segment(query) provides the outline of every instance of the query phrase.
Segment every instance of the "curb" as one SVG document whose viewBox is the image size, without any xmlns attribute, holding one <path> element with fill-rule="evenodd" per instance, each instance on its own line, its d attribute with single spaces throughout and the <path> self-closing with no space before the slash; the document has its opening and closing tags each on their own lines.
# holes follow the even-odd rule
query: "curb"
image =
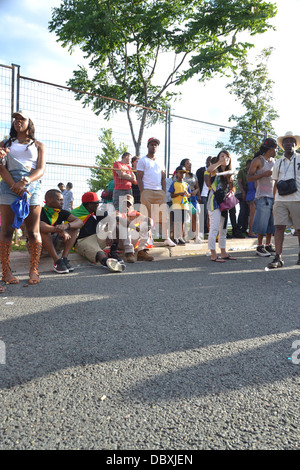
<svg viewBox="0 0 300 470">
<path fill-rule="evenodd" d="M 184 246 L 166 247 L 163 242 L 154 242 L 154 247 L 149 250 L 155 261 L 160 260 L 179 257 L 199 255 L 205 255 L 209 252 L 207 239 L 200 243 L 195 243 L 192 241 Z M 15 252 L 11 252 L 10 258 L 13 271 L 19 274 L 27 274 L 29 267 L 29 253 L 26 251 L 17 251 Z M 227 239 L 226 247 L 228 251 L 235 251 L 250 250 L 255 248 L 258 239 Z M 69 256 L 69 260 L 75 267 L 90 266 L 91 264 L 89 261 L 78 254 L 73 252 Z M 52 259 L 48 256 L 43 256 L 40 261 L 39 268 L 39 273 L 52 271 Z"/>
</svg>

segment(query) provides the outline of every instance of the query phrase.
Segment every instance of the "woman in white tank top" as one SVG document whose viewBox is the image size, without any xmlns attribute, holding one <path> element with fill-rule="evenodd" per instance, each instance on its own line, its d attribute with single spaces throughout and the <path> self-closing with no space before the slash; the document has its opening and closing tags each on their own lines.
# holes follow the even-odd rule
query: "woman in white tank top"
<svg viewBox="0 0 300 470">
<path fill-rule="evenodd" d="M 42 200 L 40 180 L 45 170 L 45 164 L 44 145 L 36 140 L 34 134 L 34 124 L 26 113 L 21 110 L 11 115 L 14 119 L 10 132 L 9 139 L 0 143 L 0 175 L 3 179 L 0 183 L 0 204 L 1 216 L 0 249 L 0 258 L 2 266 L 2 280 L 7 284 L 18 284 L 19 280 L 13 276 L 9 263 L 9 258 L 14 230 L 13 226 L 15 214 L 10 205 L 27 192 L 29 195 L 29 213 L 24 221 L 28 238 L 28 247 L 30 254 L 29 284 L 37 284 L 39 280 L 38 267 L 42 246 L 39 225 Z M 0 285 L 0 292 L 6 289 Z"/>
</svg>

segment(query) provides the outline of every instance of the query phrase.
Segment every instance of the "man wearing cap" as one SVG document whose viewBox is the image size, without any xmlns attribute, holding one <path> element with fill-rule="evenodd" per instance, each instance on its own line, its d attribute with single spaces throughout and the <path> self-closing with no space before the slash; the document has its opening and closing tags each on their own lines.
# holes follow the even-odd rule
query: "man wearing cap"
<svg viewBox="0 0 300 470">
<path fill-rule="evenodd" d="M 80 230 L 75 246 L 75 251 L 93 263 L 99 263 L 106 267 L 113 272 L 121 272 L 125 270 L 125 265 L 118 260 L 112 257 L 107 257 L 103 250 L 107 245 L 108 240 L 104 240 L 97 237 L 97 228 L 98 224 L 103 217 L 96 215 L 97 209 L 100 203 L 97 194 L 93 192 L 86 192 L 82 197 L 82 204 L 71 211 L 72 214 L 82 220 L 83 224 Z"/>
<path fill-rule="evenodd" d="M 46 192 L 45 197 L 46 204 L 42 207 L 40 218 L 40 231 L 42 239 L 43 248 L 47 250 L 47 251 L 54 261 L 53 270 L 60 274 L 71 272 L 74 270 L 69 261 L 68 256 L 77 238 L 79 230 L 83 224 L 81 220 L 73 215 L 68 211 L 62 209 L 63 203 L 63 196 L 58 189 L 51 189 Z M 62 257 L 57 256 L 61 248 L 62 250 Z"/>
<path fill-rule="evenodd" d="M 120 208 L 103 219 L 99 224 L 97 234 L 100 239 L 105 240 L 109 234 L 112 240 L 112 249 L 116 252 L 118 248 L 124 249 L 125 259 L 126 263 L 133 263 L 136 261 L 152 261 L 154 258 L 149 254 L 147 249 L 151 226 L 151 220 L 147 217 L 145 217 L 139 212 L 133 208 L 134 202 L 133 195 L 127 194 L 123 198 Z M 135 249 L 137 252 L 137 257 L 135 257 Z"/>
<path fill-rule="evenodd" d="M 274 205 L 275 245 L 275 257 L 273 261 L 267 265 L 271 269 L 282 267 L 284 263 L 282 257 L 284 234 L 286 227 L 292 225 L 297 232 L 299 244 L 300 247 L 300 155 L 296 153 L 296 149 L 300 147 L 300 136 L 295 135 L 291 132 L 287 132 L 284 136 L 278 138 L 277 143 L 284 151 L 284 155 L 276 161 L 273 169 L 272 176 L 275 182 L 274 187 L 275 200 Z M 297 263 L 300 266 L 300 252 L 299 252 Z"/>
<path fill-rule="evenodd" d="M 275 251 L 272 245 L 271 240 L 275 232 L 273 216 L 274 188 L 274 181 L 272 178 L 272 171 L 274 166 L 277 149 L 277 142 L 271 138 L 266 138 L 260 147 L 259 151 L 256 153 L 248 171 L 248 182 L 256 182 L 255 205 L 255 213 L 252 226 L 252 232 L 257 234 L 258 241 L 257 246 L 256 253 L 258 256 L 265 257 L 271 256 Z M 266 236 L 266 245 L 263 244 L 263 237 Z"/>
<path fill-rule="evenodd" d="M 147 143 L 148 153 L 138 161 L 137 168 L 137 179 L 141 195 L 141 212 L 152 219 L 156 222 L 161 224 L 163 237 L 165 237 L 165 244 L 169 246 L 176 246 L 168 236 L 168 207 L 166 203 L 166 180 L 165 173 L 161 168 L 155 157 L 155 155 L 160 144 L 160 141 L 154 137 L 149 138 Z"/>
</svg>

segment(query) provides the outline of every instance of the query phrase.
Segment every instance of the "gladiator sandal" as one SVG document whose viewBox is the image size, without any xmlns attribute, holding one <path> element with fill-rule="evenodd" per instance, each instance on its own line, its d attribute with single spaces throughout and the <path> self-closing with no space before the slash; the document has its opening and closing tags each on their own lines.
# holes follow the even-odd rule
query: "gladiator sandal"
<svg viewBox="0 0 300 470">
<path fill-rule="evenodd" d="M 18 284 L 19 280 L 12 275 L 12 272 L 9 263 L 10 252 L 12 243 L 10 242 L 4 242 L 0 241 L 0 258 L 2 266 L 2 281 L 3 281 L 7 284 Z"/>
<path fill-rule="evenodd" d="M 40 281 L 40 279 L 38 271 L 38 267 L 42 250 L 42 242 L 40 242 L 34 239 L 28 241 L 28 248 L 30 255 L 30 273 L 34 273 L 37 277 L 38 278 L 31 278 L 30 276 L 29 283 L 31 285 L 38 284 Z"/>
</svg>

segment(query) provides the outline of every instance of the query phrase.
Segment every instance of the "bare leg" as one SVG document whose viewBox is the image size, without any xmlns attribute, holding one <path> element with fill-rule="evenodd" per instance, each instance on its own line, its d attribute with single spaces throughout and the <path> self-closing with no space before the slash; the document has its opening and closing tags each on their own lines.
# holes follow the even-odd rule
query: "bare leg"
<svg viewBox="0 0 300 470">
<path fill-rule="evenodd" d="M 28 245 L 31 257 L 31 261 L 29 273 L 29 284 L 35 284 L 39 282 L 39 275 L 37 270 L 40 258 L 42 246 L 42 240 L 40 232 L 40 220 L 41 206 L 30 206 L 29 214 L 25 221 L 26 230 L 28 235 Z"/>
<path fill-rule="evenodd" d="M 12 241 L 12 238 L 14 233 L 14 229 L 12 226 L 14 219 L 14 213 L 9 205 L 1 205 L 1 225 L 2 223 L 0 234 L 0 253 L 2 268 L 2 281 L 3 281 L 9 284 L 18 284 L 19 282 L 17 278 L 13 276 L 9 263 L 9 259 Z"/>
<path fill-rule="evenodd" d="M 276 226 L 275 237 L 275 248 L 276 254 L 281 256 L 282 254 L 283 247 L 284 233 L 286 226 Z"/>
</svg>

